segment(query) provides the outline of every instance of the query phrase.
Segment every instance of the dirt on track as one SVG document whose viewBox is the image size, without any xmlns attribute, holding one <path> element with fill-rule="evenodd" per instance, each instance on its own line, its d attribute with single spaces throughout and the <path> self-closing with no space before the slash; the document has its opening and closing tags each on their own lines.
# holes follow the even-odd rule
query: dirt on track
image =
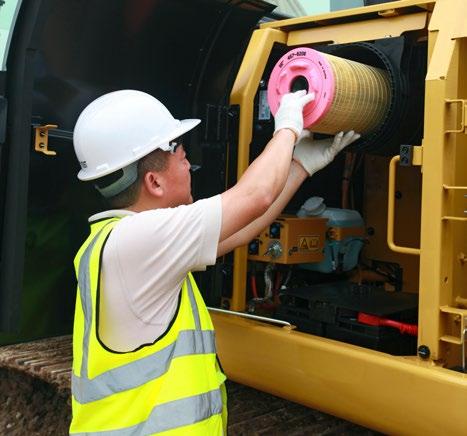
<svg viewBox="0 0 467 436">
<path fill-rule="evenodd" d="M 71 336 L 66 336 L 27 343 L 0 347 L 0 435 L 25 436 L 56 436 L 67 435 L 71 416 L 70 395 L 71 355 Z M 296 436 L 303 435 L 353 435 L 372 436 L 378 434 L 372 431 L 337 418 L 242 385 L 227 381 L 229 421 L 228 436 L 278 435 Z"/>
</svg>

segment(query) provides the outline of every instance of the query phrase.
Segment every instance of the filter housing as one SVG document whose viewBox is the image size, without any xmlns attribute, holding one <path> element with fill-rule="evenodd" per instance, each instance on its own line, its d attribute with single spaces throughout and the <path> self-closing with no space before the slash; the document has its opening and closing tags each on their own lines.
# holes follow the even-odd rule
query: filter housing
<svg viewBox="0 0 467 436">
<path fill-rule="evenodd" d="M 391 98 L 391 90 L 388 73 L 384 70 L 328 54 L 322 53 L 308 47 L 300 47 L 287 52 L 277 63 L 271 74 L 268 87 L 268 100 L 273 114 L 277 111 L 282 95 L 294 90 L 304 88 L 315 95 L 315 99 L 304 108 L 304 126 L 317 133 L 335 134 L 341 131 L 355 130 L 362 134 L 366 134 L 376 129 L 382 122 L 387 112 Z"/>
<path fill-rule="evenodd" d="M 390 92 L 390 96 L 385 112 L 373 129 L 368 129 L 359 140 L 349 146 L 349 151 L 362 152 L 387 156 L 399 153 L 400 146 L 404 144 L 415 145 L 420 145 L 422 139 L 425 77 L 427 66 L 427 52 L 426 41 L 417 39 L 410 34 L 398 37 L 390 37 L 372 41 L 345 44 L 325 45 L 313 46 L 313 49 L 323 54 L 330 55 L 355 62 L 384 71 L 388 81 Z M 286 51 L 277 46 L 270 60 L 269 67 L 265 72 L 264 80 L 269 79 L 275 66 L 279 60 L 290 48 Z M 307 82 L 303 80 L 295 80 L 290 90 L 307 89 Z M 356 126 L 345 126 L 358 131 L 358 124 Z"/>
</svg>

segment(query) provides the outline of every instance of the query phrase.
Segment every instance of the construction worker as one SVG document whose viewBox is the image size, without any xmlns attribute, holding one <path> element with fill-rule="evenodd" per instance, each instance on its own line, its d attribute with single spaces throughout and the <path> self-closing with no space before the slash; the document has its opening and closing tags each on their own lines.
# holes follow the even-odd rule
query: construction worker
<svg viewBox="0 0 467 436">
<path fill-rule="evenodd" d="M 75 261 L 78 284 L 73 343 L 72 402 L 73 415 L 70 434 L 143 435 L 161 433 L 187 435 L 217 435 L 226 433 L 226 400 L 223 374 L 217 361 L 213 326 L 208 312 L 191 273 L 215 263 L 216 258 L 249 241 L 282 211 L 289 199 L 307 177 L 329 163 L 340 150 L 359 136 L 352 132 L 337 135 L 332 141 L 317 143 L 306 137 L 298 145 L 292 161 L 293 148 L 303 129 L 302 108 L 314 98 L 302 91 L 285 95 L 275 118 L 275 134 L 263 151 L 232 188 L 217 196 L 193 202 L 191 191 L 190 167 L 180 137 L 198 124 L 200 119 L 176 120 L 162 103 L 148 94 L 133 90 L 121 90 L 104 95 L 87 106 L 78 118 L 74 132 L 74 148 L 81 167 L 78 178 L 93 181 L 97 189 L 109 202 L 111 209 L 90 217 L 91 233 L 77 254 Z"/>
</svg>

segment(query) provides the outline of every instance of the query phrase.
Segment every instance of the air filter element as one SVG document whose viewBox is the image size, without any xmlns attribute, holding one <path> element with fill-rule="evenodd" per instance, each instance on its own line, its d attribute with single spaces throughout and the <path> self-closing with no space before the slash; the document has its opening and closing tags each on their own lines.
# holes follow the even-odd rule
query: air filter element
<svg viewBox="0 0 467 436">
<path fill-rule="evenodd" d="M 277 111 L 282 95 L 291 92 L 303 89 L 315 93 L 315 99 L 304 108 L 304 124 L 306 128 L 319 133 L 334 134 L 340 131 L 347 131 L 352 129 L 363 134 L 371 132 L 383 122 L 391 101 L 391 89 L 387 72 L 361 63 L 319 52 L 310 48 L 302 47 L 288 52 L 277 62 L 271 74 L 268 85 L 268 101 L 273 115 Z"/>
</svg>

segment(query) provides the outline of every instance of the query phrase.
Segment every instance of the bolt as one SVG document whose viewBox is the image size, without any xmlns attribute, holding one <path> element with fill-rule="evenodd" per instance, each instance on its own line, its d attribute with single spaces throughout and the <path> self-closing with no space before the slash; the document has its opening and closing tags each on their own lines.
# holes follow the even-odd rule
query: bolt
<svg viewBox="0 0 467 436">
<path fill-rule="evenodd" d="M 467 257 L 465 253 L 461 252 L 460 254 L 459 252 L 458 259 L 463 266 L 467 261 Z"/>
<path fill-rule="evenodd" d="M 424 345 L 420 345 L 418 348 L 418 356 L 423 359 L 428 359 L 430 356 L 431 352 L 428 346 Z"/>
<path fill-rule="evenodd" d="M 402 197 L 402 193 L 400 191 L 396 191 L 395 194 L 395 198 L 397 199 L 401 199 Z"/>
<path fill-rule="evenodd" d="M 283 252 L 281 243 L 278 241 L 274 241 L 270 243 L 265 255 L 270 255 L 273 259 L 277 258 L 281 256 Z"/>
<path fill-rule="evenodd" d="M 372 227 L 368 227 L 367 230 L 367 235 L 372 236 L 375 234 L 375 229 Z"/>
</svg>

